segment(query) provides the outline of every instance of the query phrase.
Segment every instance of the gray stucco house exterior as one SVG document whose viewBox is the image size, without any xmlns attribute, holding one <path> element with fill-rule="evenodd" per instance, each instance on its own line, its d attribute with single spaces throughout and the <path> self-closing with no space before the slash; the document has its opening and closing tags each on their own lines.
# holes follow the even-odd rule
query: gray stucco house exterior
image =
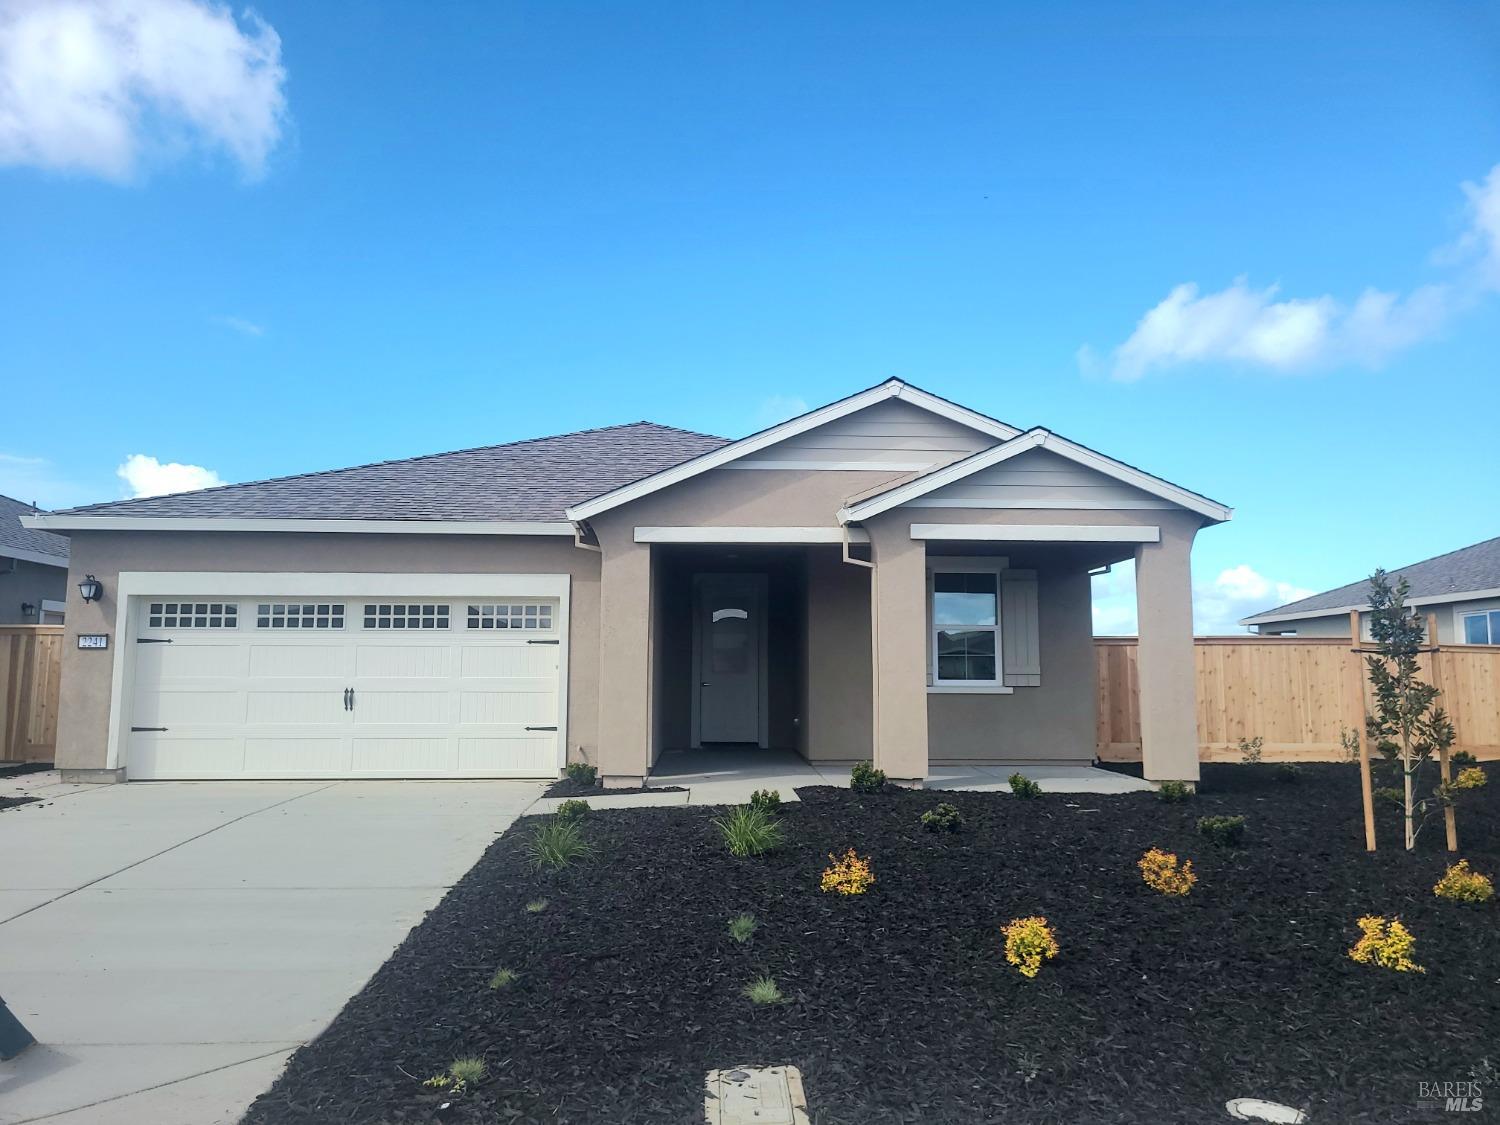
<svg viewBox="0 0 1500 1125">
<path fill-rule="evenodd" d="M 24 525 L 21 520 L 42 513 L 37 507 L 0 494 L 0 625 L 58 624 L 63 622 L 68 573 L 68 540 L 63 536 Z"/>
<path fill-rule="evenodd" d="M 1440 643 L 1500 645 L 1500 538 L 1494 538 L 1390 571 L 1393 580 L 1403 576 L 1411 586 L 1406 602 L 1424 615 L 1435 615 Z M 1368 580 L 1361 580 L 1244 618 L 1239 622 L 1264 635 L 1311 637 L 1349 636 L 1349 613 L 1368 610 Z M 1361 612 L 1362 637 L 1369 639 L 1369 613 Z"/>
<path fill-rule="evenodd" d="M 737 441 L 641 422 L 477 449 L 34 516 L 31 525 L 71 536 L 73 582 L 93 574 L 104 594 L 88 604 L 70 592 L 57 765 L 76 778 L 555 777 L 568 760 L 592 761 L 610 786 L 640 785 L 665 749 L 724 746 L 790 749 L 818 762 L 872 759 L 894 779 L 919 783 L 936 762 L 1092 760 L 1096 744 L 1090 570 L 1131 558 L 1137 563 L 1140 714 L 1146 777 L 1197 779 L 1190 561 L 1195 535 L 1232 515 L 1224 505 L 1040 428 L 1024 430 L 894 379 Z"/>
</svg>

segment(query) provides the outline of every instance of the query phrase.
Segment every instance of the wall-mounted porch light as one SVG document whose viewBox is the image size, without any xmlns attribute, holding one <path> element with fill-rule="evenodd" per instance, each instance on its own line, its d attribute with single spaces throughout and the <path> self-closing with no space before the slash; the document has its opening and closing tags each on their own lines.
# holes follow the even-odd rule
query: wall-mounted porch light
<svg viewBox="0 0 1500 1125">
<path fill-rule="evenodd" d="M 77 585 L 84 602 L 88 603 L 99 600 L 102 596 L 103 590 L 102 584 L 93 574 L 89 574 Z"/>
</svg>

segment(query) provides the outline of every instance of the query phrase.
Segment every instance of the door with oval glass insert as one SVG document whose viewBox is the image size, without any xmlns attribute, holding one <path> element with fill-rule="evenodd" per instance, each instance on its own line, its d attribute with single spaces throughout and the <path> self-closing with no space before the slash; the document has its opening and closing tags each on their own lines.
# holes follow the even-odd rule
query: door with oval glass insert
<svg viewBox="0 0 1500 1125">
<path fill-rule="evenodd" d="M 766 746 L 766 576 L 751 574 L 698 574 L 694 580 L 694 743 L 753 743 Z"/>
</svg>

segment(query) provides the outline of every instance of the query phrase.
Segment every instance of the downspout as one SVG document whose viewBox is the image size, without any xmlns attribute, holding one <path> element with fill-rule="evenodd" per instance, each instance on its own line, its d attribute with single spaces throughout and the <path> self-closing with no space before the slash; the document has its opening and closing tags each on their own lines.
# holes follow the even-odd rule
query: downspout
<svg viewBox="0 0 1500 1125">
<path fill-rule="evenodd" d="M 573 521 L 574 537 L 574 543 L 575 547 L 602 554 L 602 547 L 596 543 L 589 543 L 585 541 L 586 525 L 583 521 Z"/>
<path fill-rule="evenodd" d="M 842 561 L 847 564 L 854 565 L 874 570 L 876 565 L 871 561 L 863 560 L 853 557 L 850 553 L 851 541 L 849 535 L 849 526 L 846 522 L 841 525 L 842 545 Z"/>
</svg>

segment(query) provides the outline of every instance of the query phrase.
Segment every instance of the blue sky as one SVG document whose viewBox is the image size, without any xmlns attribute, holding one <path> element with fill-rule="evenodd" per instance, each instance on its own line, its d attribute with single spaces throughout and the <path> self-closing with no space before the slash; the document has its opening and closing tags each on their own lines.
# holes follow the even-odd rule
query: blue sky
<svg viewBox="0 0 1500 1125">
<path fill-rule="evenodd" d="M 1500 533 L 1494 485 L 1500 385 L 1500 7 L 1474 4 L 1130 4 L 257 4 L 253 11 L 191 0 L 0 0 L 0 207 L 0 379 L 10 424 L 0 435 L 0 490 L 53 507 L 128 495 L 137 488 L 253 479 L 645 418 L 733 436 L 895 375 L 1019 425 L 1045 426 L 1237 507 L 1236 520 L 1200 536 L 1195 558 L 1201 628 L 1222 628 L 1236 615 Z M 1100 584 L 1100 628 L 1130 626 L 1124 579 Z"/>
</svg>

